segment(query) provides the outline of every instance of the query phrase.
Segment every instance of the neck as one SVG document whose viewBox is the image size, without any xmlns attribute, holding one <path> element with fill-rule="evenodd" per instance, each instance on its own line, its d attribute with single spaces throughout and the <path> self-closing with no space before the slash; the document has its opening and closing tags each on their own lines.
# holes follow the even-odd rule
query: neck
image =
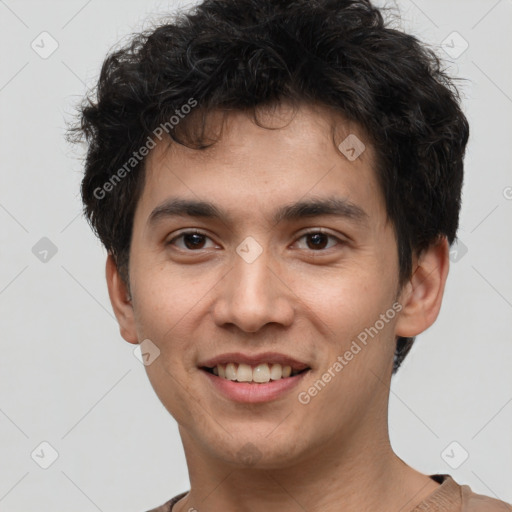
<svg viewBox="0 0 512 512">
<path fill-rule="evenodd" d="M 392 452 L 386 428 L 384 439 L 361 429 L 349 437 L 350 442 L 340 436 L 322 444 L 321 449 L 313 449 L 298 459 L 281 465 L 276 463 L 270 468 L 247 468 L 228 463 L 198 450 L 197 445 L 182 431 L 182 438 L 189 470 L 191 490 L 175 507 L 173 512 L 196 510 L 202 512 L 227 511 L 275 512 L 285 510 L 307 510 L 311 512 L 329 512 L 369 510 L 390 511 L 411 510 L 437 488 L 439 484 L 408 466 Z"/>
</svg>

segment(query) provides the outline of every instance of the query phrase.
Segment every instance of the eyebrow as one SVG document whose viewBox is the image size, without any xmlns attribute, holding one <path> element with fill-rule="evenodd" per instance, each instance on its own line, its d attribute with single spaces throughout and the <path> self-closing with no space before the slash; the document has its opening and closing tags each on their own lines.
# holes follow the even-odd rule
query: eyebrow
<svg viewBox="0 0 512 512">
<path fill-rule="evenodd" d="M 363 222 L 368 220 L 369 216 L 362 208 L 347 200 L 337 197 L 328 197 L 300 201 L 281 207 L 274 212 L 272 220 L 275 224 L 284 221 L 290 221 L 313 217 L 326 215 L 344 218 L 356 222 Z M 169 198 L 154 209 L 148 219 L 148 225 L 153 225 L 165 218 L 180 216 L 217 219 L 227 223 L 231 217 L 212 203 L 207 201 L 175 198 Z"/>
</svg>

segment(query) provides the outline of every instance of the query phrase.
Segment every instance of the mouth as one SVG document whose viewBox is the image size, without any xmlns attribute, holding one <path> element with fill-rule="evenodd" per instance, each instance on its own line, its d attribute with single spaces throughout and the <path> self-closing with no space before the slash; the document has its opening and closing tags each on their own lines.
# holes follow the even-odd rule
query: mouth
<svg viewBox="0 0 512 512">
<path fill-rule="evenodd" d="M 313 369 L 307 364 L 284 354 L 273 352 L 268 352 L 257 354 L 245 354 L 240 352 L 224 353 L 209 360 L 202 361 L 197 365 L 200 372 L 205 378 L 209 388 L 217 395 L 227 399 L 231 402 L 250 404 L 259 404 L 286 398 Z"/>
<path fill-rule="evenodd" d="M 256 364 L 251 364 L 231 362 L 223 364 L 220 363 L 212 366 L 202 366 L 200 369 L 221 379 L 235 382 L 257 384 L 266 384 L 273 381 L 278 381 L 291 378 L 311 370 L 309 367 L 300 368 L 301 364 L 293 366 L 291 365 L 283 365 L 279 363 L 269 363 L 265 362 Z"/>
<path fill-rule="evenodd" d="M 216 394 L 234 403 L 255 404 L 262 404 L 289 397 L 292 390 L 297 388 L 300 382 L 313 370 L 309 367 L 303 368 L 293 368 L 289 365 L 261 363 L 254 365 L 249 365 L 245 363 L 220 363 L 214 366 L 200 366 L 200 372 L 205 378 L 211 390 Z"/>
</svg>

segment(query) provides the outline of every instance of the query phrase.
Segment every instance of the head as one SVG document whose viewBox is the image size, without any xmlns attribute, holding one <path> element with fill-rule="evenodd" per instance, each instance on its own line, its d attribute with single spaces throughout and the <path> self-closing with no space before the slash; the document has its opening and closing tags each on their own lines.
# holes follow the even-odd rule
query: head
<svg viewBox="0 0 512 512">
<path fill-rule="evenodd" d="M 379 381 L 396 372 L 412 345 L 415 336 L 435 322 L 448 270 L 448 247 L 455 239 L 459 217 L 464 153 L 469 131 L 456 89 L 434 53 L 412 36 L 386 26 L 380 11 L 366 1 L 209 0 L 151 30 L 134 36 L 128 45 L 106 56 L 95 93 L 81 108 L 81 124 L 72 132 L 89 142 L 81 191 L 87 218 L 108 251 L 107 276 L 111 300 L 124 338 L 133 344 L 149 338 L 161 354 L 147 369 L 152 385 L 166 407 L 197 442 L 216 439 L 228 452 L 271 427 L 270 407 L 255 427 L 250 407 L 242 419 L 229 403 L 217 403 L 239 436 L 237 443 L 222 441 L 222 429 L 214 422 L 216 396 L 211 396 L 199 364 L 219 353 L 277 351 L 298 357 L 311 368 L 309 385 L 334 366 L 337 356 L 351 350 L 353 356 L 308 405 L 295 401 L 290 429 L 302 425 L 307 433 L 311 409 L 325 410 L 332 401 L 343 402 L 345 411 L 327 411 L 322 435 L 332 435 L 340 424 L 348 431 L 369 412 L 384 407 L 385 389 Z M 250 263 L 241 256 L 240 243 L 249 241 L 248 249 L 255 257 Z M 200 422 L 192 428 L 191 403 Z M 368 369 L 375 377 L 369 385 Z"/>
</svg>

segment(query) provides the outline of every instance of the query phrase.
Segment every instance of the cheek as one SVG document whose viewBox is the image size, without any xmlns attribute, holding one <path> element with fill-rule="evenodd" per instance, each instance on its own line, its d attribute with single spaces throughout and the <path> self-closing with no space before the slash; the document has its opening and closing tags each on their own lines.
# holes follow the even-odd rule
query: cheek
<svg viewBox="0 0 512 512">
<path fill-rule="evenodd" d="M 132 288 L 136 303 L 138 313 L 137 320 L 142 327 L 166 331 L 170 329 L 192 310 L 200 302 L 201 298 L 213 284 L 209 284 L 208 273 L 190 267 L 181 267 L 160 261 L 154 257 L 142 254 L 139 259 L 141 264 L 133 263 Z"/>
<path fill-rule="evenodd" d="M 168 365 L 181 361 L 186 350 L 191 345 L 187 341 L 190 337 L 194 327 L 193 317 L 201 306 L 201 300 L 209 288 L 207 279 L 200 279 L 196 276 L 190 277 L 187 273 L 172 271 L 169 267 L 155 266 L 144 272 L 139 271 L 134 273 L 132 280 L 133 284 L 134 309 L 137 331 L 140 339 L 149 339 L 156 344 Z"/>
<path fill-rule="evenodd" d="M 366 328 L 373 326 L 380 316 L 386 312 L 393 304 L 395 288 L 394 284 L 391 280 L 392 272 L 381 272 L 374 261 L 360 266 L 355 265 L 345 268 L 332 269 L 328 272 L 311 272 L 294 277 L 294 291 L 299 298 L 307 307 L 305 311 L 311 310 L 319 323 L 323 324 L 328 331 L 328 338 L 336 337 L 336 342 L 343 346 L 351 339 L 355 337 Z M 387 331 L 391 326 L 389 320 L 385 326 Z"/>
<path fill-rule="evenodd" d="M 145 367 L 151 385 L 162 403 L 173 417 L 182 424 L 189 424 L 191 408 L 199 407 L 194 417 L 201 417 L 200 400 L 190 388 L 190 372 L 196 371 L 194 364 L 194 331 L 198 329 L 197 315 L 201 304 L 201 299 L 211 287 L 201 279 L 193 278 L 177 272 L 170 272 L 169 267 L 163 268 L 156 265 L 146 272 L 137 271 L 132 275 L 135 318 L 139 339 L 148 339 L 157 346 L 159 354 L 153 362 Z M 194 396 L 193 407 L 190 400 L 190 396 Z"/>
</svg>

